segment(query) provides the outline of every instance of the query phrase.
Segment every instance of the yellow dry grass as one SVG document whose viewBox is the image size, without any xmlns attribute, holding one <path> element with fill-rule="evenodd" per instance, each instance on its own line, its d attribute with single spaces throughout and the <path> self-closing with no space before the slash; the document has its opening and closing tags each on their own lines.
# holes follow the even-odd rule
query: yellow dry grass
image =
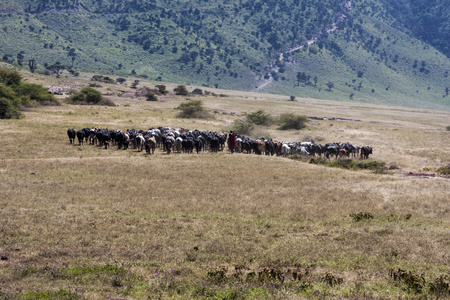
<svg viewBox="0 0 450 300">
<path fill-rule="evenodd" d="M 409 298 L 433 296 L 427 284 L 420 293 L 414 291 L 405 283 L 391 280 L 389 270 L 403 269 L 424 276 L 428 284 L 441 275 L 449 274 L 450 237 L 450 180 L 438 177 L 430 178 L 406 177 L 401 172 L 432 172 L 450 163 L 450 135 L 445 130 L 450 120 L 448 112 L 409 109 L 305 99 L 292 104 L 280 96 L 220 91 L 230 97 L 200 97 L 208 110 L 221 112 L 212 120 L 187 120 L 175 118 L 175 109 L 185 98 L 170 96 L 156 103 L 110 96 L 118 107 L 69 106 L 38 108 L 25 114 L 22 120 L 0 120 L 0 254 L 9 259 L 0 261 L 0 297 L 33 299 L 39 295 L 46 299 L 59 299 L 57 291 L 66 291 L 69 299 L 215 298 L 265 299 L 330 298 Z M 281 132 L 274 127 L 258 129 L 277 140 L 298 141 L 310 137 L 327 142 L 341 141 L 374 146 L 373 159 L 401 168 L 385 175 L 328 168 L 283 158 L 227 153 L 190 155 L 180 154 L 165 155 L 160 151 L 151 156 L 131 150 L 103 149 L 89 145 L 69 145 L 66 129 L 97 126 L 124 130 L 128 128 L 145 129 L 159 125 L 204 130 L 228 130 L 234 120 L 261 108 L 275 116 L 288 111 L 309 116 L 352 119 L 357 121 L 312 121 L 306 130 Z M 281 273 L 285 280 L 269 275 L 253 282 L 248 274 L 266 269 Z M 368 212 L 375 218 L 356 222 L 349 215 Z M 327 285 L 326 273 L 344 280 L 341 284 Z M 116 93 L 125 87 L 105 84 L 104 89 Z M 302 280 L 292 280 L 293 269 L 303 274 Z"/>
</svg>

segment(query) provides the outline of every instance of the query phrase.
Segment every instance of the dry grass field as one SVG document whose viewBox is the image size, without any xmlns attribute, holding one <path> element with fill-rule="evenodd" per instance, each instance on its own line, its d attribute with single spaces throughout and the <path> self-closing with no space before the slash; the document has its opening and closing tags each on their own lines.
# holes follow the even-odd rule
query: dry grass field
<svg viewBox="0 0 450 300">
<path fill-rule="evenodd" d="M 101 88 L 119 106 L 109 107 L 63 105 L 55 107 L 41 107 L 29 110 L 21 120 L 0 120 L 0 299 L 327 299 L 444 299 L 450 297 L 450 178 L 405 176 L 410 172 L 431 174 L 450 164 L 450 133 L 445 129 L 450 123 L 450 112 L 423 110 L 297 98 L 297 102 L 289 102 L 287 97 L 226 91 L 213 91 L 228 97 L 199 97 L 210 112 L 216 111 L 215 118 L 206 120 L 176 118 L 176 107 L 186 99 L 178 96 L 168 96 L 157 102 L 118 97 L 128 87 L 104 84 Z M 300 141 L 312 138 L 319 142 L 348 142 L 374 147 L 373 160 L 385 162 L 391 169 L 385 174 L 325 167 L 287 158 L 228 153 L 174 154 L 168 155 L 157 149 L 155 156 L 132 150 L 105 149 L 86 144 L 82 146 L 68 144 L 67 129 L 97 126 L 123 130 L 165 126 L 204 130 L 229 130 L 235 120 L 261 108 L 275 117 L 287 111 L 310 117 L 341 118 L 348 120 L 312 120 L 303 131 L 278 131 L 276 126 L 256 128 L 255 134 L 285 141 Z M 86 78 L 53 80 L 52 85 L 87 85 Z M 28 76 L 27 81 L 48 84 L 46 77 Z"/>
</svg>

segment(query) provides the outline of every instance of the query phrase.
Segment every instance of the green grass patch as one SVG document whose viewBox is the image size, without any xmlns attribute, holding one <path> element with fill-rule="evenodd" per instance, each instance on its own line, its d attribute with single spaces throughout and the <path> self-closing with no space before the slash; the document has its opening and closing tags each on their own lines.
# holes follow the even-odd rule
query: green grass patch
<svg viewBox="0 0 450 300">
<path fill-rule="evenodd" d="M 328 160 L 323 158 L 313 158 L 309 160 L 309 164 L 325 165 L 323 166 L 332 167 L 345 169 L 352 170 L 370 170 L 377 174 L 386 174 L 388 170 L 385 162 L 370 160 L 360 161 L 349 159 Z M 298 159 L 298 156 L 293 156 L 292 159 Z"/>
<path fill-rule="evenodd" d="M 79 295 L 63 289 L 56 291 L 46 291 L 40 292 L 30 291 L 25 293 L 20 296 L 20 299 L 29 300 L 45 299 L 48 300 L 52 299 L 59 300 L 74 300 L 85 299 L 85 298 Z"/>
</svg>

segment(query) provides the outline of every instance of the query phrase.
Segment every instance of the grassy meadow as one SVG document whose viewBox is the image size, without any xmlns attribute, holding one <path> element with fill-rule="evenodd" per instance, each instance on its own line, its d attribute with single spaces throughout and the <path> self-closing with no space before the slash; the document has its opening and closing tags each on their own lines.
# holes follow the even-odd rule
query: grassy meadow
<svg viewBox="0 0 450 300">
<path fill-rule="evenodd" d="M 450 180 L 439 176 L 426 178 L 405 175 L 410 172 L 431 174 L 450 164 L 449 112 L 299 98 L 293 102 L 284 96 L 209 89 L 226 97 L 196 96 L 215 117 L 207 120 L 176 118 L 176 108 L 186 98 L 170 95 L 152 103 L 138 98 L 125 98 L 118 95 L 130 90 L 127 86 L 102 84 L 101 91 L 118 105 L 114 107 L 64 105 L 29 109 L 21 120 L 0 120 L 0 256 L 0 299 L 328 299 L 388 299 L 449 298 L 450 265 Z M 327 167 L 289 158 L 227 153 L 165 154 L 158 149 L 154 156 L 133 150 L 105 149 L 90 145 L 70 145 L 66 129 L 97 126 L 124 130 L 164 126 L 223 131 L 232 129 L 234 121 L 260 108 L 275 117 L 286 112 L 329 119 L 311 121 L 303 131 L 279 131 L 276 126 L 257 127 L 253 134 L 285 141 L 347 142 L 374 147 L 373 160 L 386 163 L 389 170 L 383 174 Z M 72 80 L 27 75 L 27 81 L 49 85 L 78 87 L 87 84 L 88 75 Z M 141 82 L 140 86 L 155 86 L 153 82 Z M 167 84 L 171 92 L 176 85 Z"/>
</svg>

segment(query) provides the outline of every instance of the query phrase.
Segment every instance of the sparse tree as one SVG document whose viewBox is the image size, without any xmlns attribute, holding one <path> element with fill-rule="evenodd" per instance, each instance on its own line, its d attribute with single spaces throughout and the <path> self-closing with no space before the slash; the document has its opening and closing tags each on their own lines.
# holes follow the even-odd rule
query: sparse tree
<svg viewBox="0 0 450 300">
<path fill-rule="evenodd" d="M 331 89 L 334 88 L 334 83 L 330 81 L 326 83 L 327 88 L 328 86 L 329 91 L 333 90 Z"/>
<path fill-rule="evenodd" d="M 46 67 L 46 69 L 50 71 L 55 74 L 56 74 L 57 77 L 60 77 L 61 74 L 59 73 L 66 69 L 66 67 L 59 62 L 56 62 L 56 63 L 50 66 Z"/>
<path fill-rule="evenodd" d="M 138 80 L 133 80 L 135 81 L 131 84 L 131 88 L 136 89 L 138 84 L 139 84 L 140 81 Z"/>
<path fill-rule="evenodd" d="M 158 93 L 161 95 L 165 95 L 169 93 L 170 92 L 166 90 L 166 86 L 164 85 L 157 85 L 155 86 L 158 90 Z"/>
</svg>

